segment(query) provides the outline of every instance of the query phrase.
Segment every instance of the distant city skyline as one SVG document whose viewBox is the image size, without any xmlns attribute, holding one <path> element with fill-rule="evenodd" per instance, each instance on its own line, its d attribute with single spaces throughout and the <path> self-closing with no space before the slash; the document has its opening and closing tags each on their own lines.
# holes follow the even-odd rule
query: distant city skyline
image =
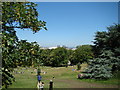
<svg viewBox="0 0 120 90">
<path fill-rule="evenodd" d="M 39 20 L 42 20 L 47 22 L 46 26 L 48 29 L 48 31 L 42 30 L 35 34 L 34 35 L 32 31 L 24 30 L 22 30 L 16 29 L 18 38 L 21 40 L 22 39 L 30 41 L 28 42 L 32 42 L 36 41 L 40 46 L 45 47 L 54 47 L 58 45 L 62 46 L 63 45 L 67 46 L 68 47 L 75 47 L 79 45 L 92 44 L 93 44 L 92 42 L 94 39 L 95 33 L 98 31 L 104 31 L 108 30 L 105 28 L 111 26 L 109 25 L 114 25 L 114 23 L 118 23 L 118 3 L 116 2 L 37 2 L 35 3 L 39 5 L 36 8 L 39 14 Z"/>
</svg>

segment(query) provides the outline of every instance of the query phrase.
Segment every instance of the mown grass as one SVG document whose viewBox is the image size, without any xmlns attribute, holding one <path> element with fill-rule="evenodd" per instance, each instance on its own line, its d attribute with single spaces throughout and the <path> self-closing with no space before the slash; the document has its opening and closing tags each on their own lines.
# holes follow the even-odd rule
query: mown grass
<svg viewBox="0 0 120 90">
<path fill-rule="evenodd" d="M 113 78 L 112 78 L 108 80 L 100 80 L 88 79 L 82 79 L 80 80 L 84 82 L 95 83 L 108 84 L 114 85 L 118 85 L 120 81 L 120 79 L 119 81 L 116 77 L 115 79 Z"/>
<path fill-rule="evenodd" d="M 114 85 L 113 87 L 115 86 L 116 87 L 115 85 L 118 85 L 118 80 L 114 79 L 112 79 L 105 81 L 97 81 L 89 79 L 77 79 L 77 75 L 87 66 L 86 64 L 83 64 L 81 70 L 81 71 L 78 71 L 74 70 L 78 67 L 74 66 L 69 66 L 68 68 L 64 67 L 58 67 L 54 68 L 48 67 L 41 67 L 42 72 L 47 72 L 46 74 L 42 73 L 41 72 L 42 78 L 42 80 L 45 84 L 44 88 L 49 88 L 49 83 L 51 79 L 53 80 L 54 84 L 54 88 L 72 88 L 74 87 L 79 88 L 81 87 L 86 88 L 87 85 L 88 88 L 101 87 L 102 85 L 106 84 L 106 88 L 108 84 L 109 85 Z M 17 68 L 18 73 L 19 72 L 24 71 L 24 72 L 22 75 L 21 73 L 17 74 L 13 73 L 16 79 L 16 81 L 10 86 L 8 87 L 11 88 L 36 88 L 37 84 L 37 76 L 36 76 L 37 74 L 35 68 L 30 68 L 26 69 L 22 67 L 21 67 Z M 96 86 L 93 84 L 98 83 L 98 86 Z M 86 84 L 91 84 L 89 85 Z M 99 85 L 100 83 L 100 86 Z M 92 86 L 93 85 L 95 86 Z"/>
<path fill-rule="evenodd" d="M 26 70 L 20 70 L 25 68 L 21 68 L 21 67 L 17 69 L 19 73 L 20 72 L 24 71 L 24 72 L 22 75 L 21 73 L 17 74 L 13 73 L 16 79 L 15 83 L 14 81 L 13 84 L 8 88 L 36 88 L 37 82 L 37 74 L 35 70 L 34 72 L 35 68 L 30 68 Z M 42 80 L 45 84 L 45 86 L 43 87 L 47 88 L 49 87 L 49 83 L 52 78 L 53 81 L 54 82 L 57 78 L 57 80 L 61 79 L 68 78 L 72 77 L 72 75 L 76 75 L 77 74 L 72 72 L 74 71 L 70 70 L 74 68 L 74 69 L 77 67 L 71 67 L 67 68 L 63 67 L 54 68 L 48 67 L 41 67 L 43 73 L 44 71 L 48 73 L 45 73 L 47 74 L 41 73 L 42 77 Z M 56 82 L 58 83 L 54 83 L 56 87 L 56 88 L 58 87 L 62 87 L 60 86 L 65 87 L 66 87 L 66 84 L 64 83 L 60 84 L 60 82 Z M 56 78 L 53 79 L 53 77 L 54 77 Z M 77 78 L 76 76 L 75 78 Z"/>
</svg>

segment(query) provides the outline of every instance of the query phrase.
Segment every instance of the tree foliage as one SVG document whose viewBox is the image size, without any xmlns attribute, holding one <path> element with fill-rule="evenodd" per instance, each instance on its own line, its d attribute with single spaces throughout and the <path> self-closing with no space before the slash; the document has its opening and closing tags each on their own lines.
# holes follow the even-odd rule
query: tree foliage
<svg viewBox="0 0 120 90">
<path fill-rule="evenodd" d="M 67 52 L 66 48 L 62 47 L 59 47 L 55 49 L 50 53 L 50 61 L 52 62 L 52 66 L 60 66 L 67 65 L 68 61 L 67 56 Z"/>
<path fill-rule="evenodd" d="M 82 64 L 84 62 L 88 62 L 90 58 L 91 59 L 94 57 L 92 49 L 92 46 L 90 45 L 83 45 L 81 46 L 77 46 L 76 50 L 74 51 L 68 51 L 70 52 L 69 55 L 69 59 L 71 62 L 71 63 L 75 65 L 76 64 L 80 62 Z"/>
<path fill-rule="evenodd" d="M 107 28 L 108 30 L 109 31 L 97 32 L 96 34 L 94 44 L 95 44 L 94 47 L 94 53 L 96 58 L 90 61 L 89 66 L 84 73 L 86 73 L 85 76 L 85 78 L 89 78 L 102 79 L 108 79 L 113 76 L 113 74 L 119 71 L 120 69 L 120 55 L 119 57 L 120 53 L 120 27 L 119 23 L 117 26 L 116 24 Z"/>
<path fill-rule="evenodd" d="M 66 48 L 62 47 L 59 47 L 55 49 L 50 49 L 52 50 L 48 49 L 42 50 L 41 55 L 41 59 L 42 63 L 46 66 L 51 66 L 56 67 L 63 66 L 67 65 L 68 61 L 68 57 L 67 54 L 68 56 L 67 52 L 68 52 Z"/>
<path fill-rule="evenodd" d="M 16 64 L 14 65 L 19 66 L 33 66 L 37 63 L 40 64 L 40 60 L 39 62 L 40 56 L 40 50 L 41 52 L 40 47 L 36 42 L 32 42 L 30 43 L 25 40 L 22 40 L 18 42 L 17 46 L 17 50 L 16 55 L 17 53 L 18 57 L 16 61 Z"/>
<path fill-rule="evenodd" d="M 112 51 L 105 51 L 98 57 L 100 58 L 96 58 L 94 59 L 89 61 L 89 65 L 88 68 L 83 72 L 86 73 L 85 76 L 85 78 L 89 78 L 100 79 L 98 80 L 102 79 L 100 80 L 105 79 L 106 80 L 110 78 L 111 76 L 112 78 L 112 73 L 111 75 L 112 69 L 111 62 L 113 58 L 114 57 L 108 56 L 113 53 L 110 52 Z"/>
<path fill-rule="evenodd" d="M 52 50 L 48 49 L 44 49 L 44 51 L 43 49 L 40 56 L 41 58 L 41 62 L 42 60 L 43 65 L 48 66 L 49 66 L 53 63 L 50 61 L 50 54 Z"/>
<path fill-rule="evenodd" d="M 77 49 L 75 50 L 76 54 L 76 57 L 80 60 L 78 61 L 82 63 L 83 62 L 88 62 L 88 60 L 93 58 L 94 56 L 92 50 L 92 46 L 90 45 L 84 45 L 80 46 L 77 46 Z"/>
<path fill-rule="evenodd" d="M 18 28 L 23 29 L 27 28 L 33 30 L 31 31 L 36 32 L 42 29 L 42 28 L 46 29 L 45 24 L 46 26 L 46 22 L 44 21 L 38 20 L 38 12 L 37 12 L 35 7 L 38 5 L 32 2 L 3 2 L 2 9 L 2 15 L 3 13 L 2 22 L 3 22 L 2 25 L 4 30 L 8 28 Z"/>
<path fill-rule="evenodd" d="M 120 63 L 117 58 L 119 58 L 120 52 L 120 25 L 114 24 L 116 25 L 113 25 L 109 27 L 108 28 L 107 26 L 108 32 L 104 32 L 106 33 L 103 32 L 97 32 L 95 39 L 95 43 L 94 41 L 95 45 L 94 48 L 96 56 L 100 56 L 100 55 L 105 53 L 103 52 L 110 51 L 112 54 L 113 52 L 113 55 L 109 54 L 109 57 L 113 57 L 117 59 L 115 61 L 113 58 L 112 64 L 117 63 L 115 62 Z M 119 66 L 120 68 L 119 64 L 118 66 L 115 67 L 119 67 L 114 70 L 114 71 L 119 70 L 120 70 Z M 104 36 L 103 34 L 101 35 L 102 34 L 100 33 L 104 33 Z M 97 53 L 98 52 L 100 53 Z"/>
<path fill-rule="evenodd" d="M 2 41 L 2 60 L 3 58 L 2 65 L 2 85 L 5 85 L 6 89 L 7 87 L 7 86 L 11 84 L 12 82 L 13 75 L 9 72 L 11 72 L 11 68 L 13 68 L 13 64 L 14 66 L 15 62 L 20 62 L 16 60 L 20 60 L 18 58 L 19 53 L 16 51 L 18 51 L 17 49 L 18 37 L 17 39 L 15 28 L 24 29 L 31 29 L 34 33 L 44 28 L 46 31 L 46 22 L 44 21 L 38 20 L 38 13 L 35 8 L 35 7 L 37 4 L 30 2 L 3 2 L 2 5 L 2 38 L 3 36 Z M 15 53 L 17 52 L 18 54 Z"/>
<path fill-rule="evenodd" d="M 107 27 L 108 31 L 98 32 L 96 34 L 94 44 L 96 45 L 94 46 L 95 54 L 96 56 L 102 53 L 100 52 L 103 50 L 112 50 L 112 51 L 115 55 L 116 56 L 120 55 L 120 25 L 118 24 L 119 25 L 115 25 L 117 24 L 113 25 L 109 27 Z"/>
</svg>

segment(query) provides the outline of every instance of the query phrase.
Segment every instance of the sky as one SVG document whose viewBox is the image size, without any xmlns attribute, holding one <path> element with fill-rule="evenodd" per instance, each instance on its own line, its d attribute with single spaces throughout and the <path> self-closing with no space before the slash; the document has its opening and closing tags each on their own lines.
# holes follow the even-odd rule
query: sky
<svg viewBox="0 0 120 90">
<path fill-rule="evenodd" d="M 95 37 L 95 33 L 98 31 L 104 31 L 108 30 L 105 28 L 111 26 L 109 25 L 114 25 L 114 23 L 118 23 L 118 3 L 116 2 L 34 2 L 39 5 L 36 8 L 39 14 L 38 20 L 42 20 L 47 22 L 46 27 L 48 28 L 47 32 L 46 30 L 41 30 L 35 34 L 34 35 L 32 31 L 24 30 L 17 30 L 17 35 L 20 40 L 27 40 L 30 42 L 34 42 L 34 41 L 38 42 L 39 45 L 43 47 L 53 47 L 59 45 L 61 46 L 64 45 L 68 47 L 75 47 L 79 45 L 92 44 L 93 44 L 94 39 Z"/>
</svg>

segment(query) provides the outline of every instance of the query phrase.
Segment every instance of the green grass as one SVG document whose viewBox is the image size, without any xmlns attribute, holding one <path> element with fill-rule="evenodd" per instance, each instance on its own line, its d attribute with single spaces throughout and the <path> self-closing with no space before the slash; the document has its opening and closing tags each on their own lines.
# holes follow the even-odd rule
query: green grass
<svg viewBox="0 0 120 90">
<path fill-rule="evenodd" d="M 76 69 L 76 66 L 72 67 L 72 66 L 67 67 L 69 68 L 63 67 L 54 68 L 48 67 L 41 67 L 42 71 L 48 72 L 46 74 L 42 73 L 41 72 L 42 78 L 42 80 L 45 84 L 44 88 L 49 88 L 49 83 L 51 79 L 53 80 L 54 84 L 54 88 L 94 88 L 98 87 L 98 88 L 102 87 L 111 88 L 109 87 L 113 88 L 111 87 L 117 87 L 117 81 L 116 79 L 112 79 L 105 81 L 98 81 L 87 79 L 77 79 L 78 72 L 79 73 L 81 72 L 79 71 L 72 71 L 72 69 Z M 11 88 L 36 88 L 37 84 L 37 80 L 36 71 L 33 70 L 36 68 L 29 68 L 26 70 L 21 70 L 25 68 L 19 67 L 18 70 L 19 72 L 23 71 L 26 73 L 20 74 L 15 74 L 14 72 L 14 75 L 16 79 L 16 81 L 10 86 L 8 87 Z M 83 69 L 88 65 L 84 64 L 83 64 L 81 70 L 85 70 Z M 55 78 L 53 79 L 52 77 L 54 76 Z M 34 73 L 31 73 L 32 72 Z"/>
<path fill-rule="evenodd" d="M 118 85 L 118 82 L 120 82 L 120 80 L 116 79 L 118 78 L 114 79 L 112 78 L 108 80 L 100 80 L 88 79 L 82 79 L 80 80 L 84 82 L 85 80 L 85 82 L 94 83 L 100 83 L 105 84 Z"/>
</svg>

